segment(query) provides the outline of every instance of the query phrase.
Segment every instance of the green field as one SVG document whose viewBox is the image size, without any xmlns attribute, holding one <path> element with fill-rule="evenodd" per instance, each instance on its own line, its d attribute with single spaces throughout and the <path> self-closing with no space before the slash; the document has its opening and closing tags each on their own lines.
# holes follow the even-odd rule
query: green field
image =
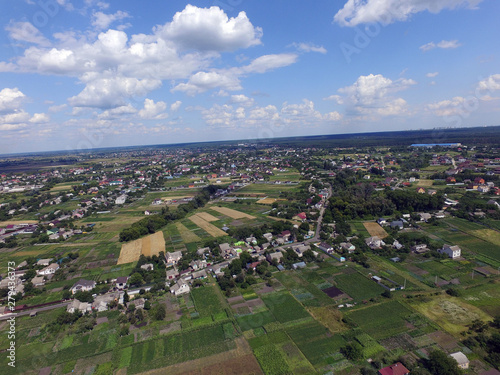
<svg viewBox="0 0 500 375">
<path fill-rule="evenodd" d="M 305 310 L 303 306 L 298 302 L 287 292 L 276 292 L 263 296 L 262 299 L 266 305 L 273 314 L 278 321 L 282 323 L 290 322 L 291 321 L 310 317 L 309 313 Z"/>
<path fill-rule="evenodd" d="M 335 276 L 334 280 L 337 284 L 338 288 L 342 290 L 356 301 L 366 300 L 371 298 L 379 296 L 386 290 L 375 282 L 362 275 L 357 272 Z"/>
<path fill-rule="evenodd" d="M 390 301 L 383 303 L 356 310 L 347 314 L 361 329 L 374 338 L 378 340 L 393 336 L 406 331 L 409 329 L 405 326 L 406 318 L 413 312 L 397 301 Z"/>
</svg>

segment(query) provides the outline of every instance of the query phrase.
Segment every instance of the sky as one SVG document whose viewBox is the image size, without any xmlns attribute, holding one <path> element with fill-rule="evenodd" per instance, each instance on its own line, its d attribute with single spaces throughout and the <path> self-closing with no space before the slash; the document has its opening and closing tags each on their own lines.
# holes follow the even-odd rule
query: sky
<svg viewBox="0 0 500 375">
<path fill-rule="evenodd" d="M 18 0 L 1 2 L 0 10 L 0 154 L 58 150 L 74 151 L 106 147 L 244 139 L 249 140 L 294 136 L 438 128 L 500 125 L 500 1 L 493 0 L 212 0 L 187 2 L 175 0 Z"/>
</svg>

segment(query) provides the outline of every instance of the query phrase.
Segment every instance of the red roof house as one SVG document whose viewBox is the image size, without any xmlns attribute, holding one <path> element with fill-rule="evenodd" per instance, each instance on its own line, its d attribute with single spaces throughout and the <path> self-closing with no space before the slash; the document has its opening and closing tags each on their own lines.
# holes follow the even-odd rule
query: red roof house
<svg viewBox="0 0 500 375">
<path fill-rule="evenodd" d="M 410 372 L 402 363 L 398 362 L 398 363 L 388 366 L 384 368 L 380 369 L 378 373 L 381 375 L 405 375 L 410 374 Z"/>
</svg>

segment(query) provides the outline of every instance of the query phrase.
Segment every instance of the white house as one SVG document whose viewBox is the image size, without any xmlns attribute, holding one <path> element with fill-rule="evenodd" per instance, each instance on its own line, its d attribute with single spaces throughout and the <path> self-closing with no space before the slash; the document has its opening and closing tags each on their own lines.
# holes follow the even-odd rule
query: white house
<svg viewBox="0 0 500 375">
<path fill-rule="evenodd" d="M 459 246 L 457 245 L 450 246 L 450 245 L 445 244 L 442 249 L 439 249 L 438 252 L 443 254 L 443 253 L 448 255 L 450 258 L 455 259 L 460 257 L 461 255 L 461 250 Z"/>
<path fill-rule="evenodd" d="M 84 314 L 92 311 L 92 306 L 90 303 L 84 302 L 80 302 L 79 300 L 75 299 L 67 306 L 67 312 L 72 313 L 73 313 L 77 310 L 78 310 Z"/>
<path fill-rule="evenodd" d="M 175 252 L 167 252 L 165 255 L 167 263 L 168 264 L 177 264 L 182 257 L 182 253 L 181 251 L 177 251 Z"/>
<path fill-rule="evenodd" d="M 178 281 L 177 282 L 177 283 L 170 288 L 171 293 L 177 296 L 188 293 L 190 292 L 190 288 L 188 284 L 183 280 L 182 279 Z"/>
<path fill-rule="evenodd" d="M 38 276 L 39 275 L 44 275 L 42 276 L 54 274 L 60 267 L 59 266 L 57 263 L 53 263 L 49 265 L 41 270 L 37 271 Z"/>
<path fill-rule="evenodd" d="M 115 201 L 116 206 L 117 205 L 121 205 L 125 203 L 127 198 L 127 195 L 123 194 L 123 195 L 118 196 Z"/>
<path fill-rule="evenodd" d="M 385 241 L 384 243 L 378 236 L 374 236 L 366 239 L 365 240 L 366 245 L 372 249 L 380 249 L 382 245 L 383 246 L 385 245 Z"/>
<path fill-rule="evenodd" d="M 52 259 L 40 259 L 36 264 L 36 265 L 47 266 L 49 265 Z"/>
<path fill-rule="evenodd" d="M 92 280 L 92 281 L 82 279 L 75 283 L 74 285 L 70 290 L 73 294 L 77 293 L 79 291 L 89 291 L 96 287 L 96 282 Z"/>
<path fill-rule="evenodd" d="M 469 367 L 469 361 L 465 354 L 461 352 L 458 352 L 450 354 L 450 358 L 451 356 L 457 362 L 458 366 L 462 369 L 468 369 Z"/>
<path fill-rule="evenodd" d="M 152 271 L 154 269 L 154 265 L 151 263 L 147 263 L 149 264 L 142 264 L 140 268 L 145 270 L 148 271 Z"/>
</svg>

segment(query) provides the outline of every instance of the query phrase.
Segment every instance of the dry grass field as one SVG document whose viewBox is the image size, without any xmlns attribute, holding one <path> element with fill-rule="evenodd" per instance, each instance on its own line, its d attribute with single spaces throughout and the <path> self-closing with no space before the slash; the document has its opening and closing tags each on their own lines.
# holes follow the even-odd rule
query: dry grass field
<svg viewBox="0 0 500 375">
<path fill-rule="evenodd" d="M 183 242 L 188 243 L 201 241 L 200 237 L 198 236 L 181 223 L 177 222 L 178 223 L 175 223 L 177 229 L 182 238 Z"/>
<path fill-rule="evenodd" d="M 255 217 L 246 213 L 231 209 L 224 207 L 211 206 L 210 209 L 211 209 L 231 218 L 236 219 L 247 218 L 251 219 L 255 219 Z"/>
<path fill-rule="evenodd" d="M 261 204 L 268 204 L 270 205 L 279 200 L 275 198 L 265 198 L 263 199 L 262 199 L 256 202 L 256 203 Z"/>
<path fill-rule="evenodd" d="M 433 180 L 424 179 L 420 179 L 417 183 L 417 186 L 420 187 L 431 187 L 433 184 Z"/>
<path fill-rule="evenodd" d="M 119 258 L 117 263 L 118 265 L 133 262 L 138 260 L 141 254 L 147 256 L 158 255 L 161 251 L 165 251 L 165 242 L 163 232 L 160 231 L 140 239 L 126 243 L 122 245 Z"/>
<path fill-rule="evenodd" d="M 212 222 L 220 220 L 216 217 L 206 212 L 200 212 L 195 215 L 205 220 L 205 221 Z"/>
<path fill-rule="evenodd" d="M 5 221 L 0 221 L 0 226 L 14 225 L 27 224 L 36 224 L 39 222 L 36 220 L 9 220 Z"/>
<path fill-rule="evenodd" d="M 209 222 L 205 220 L 197 214 L 190 217 L 189 218 L 192 222 L 204 230 L 209 234 L 214 237 L 226 236 L 225 232 L 213 225 Z"/>
<path fill-rule="evenodd" d="M 476 230 L 470 231 L 471 234 L 495 245 L 500 246 L 500 233 L 491 229 L 479 229 L 481 230 Z"/>
<path fill-rule="evenodd" d="M 377 236 L 382 239 L 388 236 L 388 234 L 378 223 L 374 222 L 365 222 L 363 224 L 365 228 L 372 237 Z"/>
</svg>

